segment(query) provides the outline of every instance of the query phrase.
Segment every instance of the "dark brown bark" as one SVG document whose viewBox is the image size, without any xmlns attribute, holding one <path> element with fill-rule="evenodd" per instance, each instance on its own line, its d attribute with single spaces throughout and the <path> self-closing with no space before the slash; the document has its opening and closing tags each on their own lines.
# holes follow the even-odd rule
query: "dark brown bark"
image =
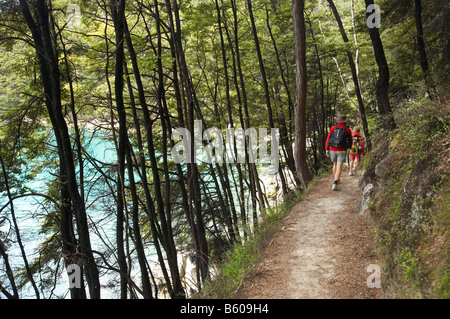
<svg viewBox="0 0 450 319">
<path fill-rule="evenodd" d="M 372 44 L 376 61 L 378 66 L 378 79 L 376 83 L 376 98 L 380 115 L 381 115 L 384 128 L 389 131 L 394 130 L 396 126 L 391 109 L 389 98 L 389 82 L 390 78 L 389 69 L 378 28 L 374 27 L 369 27 L 368 29 Z M 365 0 L 366 6 L 366 10 L 369 6 L 374 4 L 374 0 Z M 368 19 L 371 15 L 370 11 L 365 13 Z"/>
<path fill-rule="evenodd" d="M 2 286 L 4 285 L 0 284 L 0 293 L 2 293 L 9 299 L 19 299 L 19 297 L 18 292 L 13 273 L 11 266 L 9 262 L 9 258 L 4 244 L 3 243 L 0 238 L 0 255 L 3 259 L 3 262 L 5 266 L 5 270 L 12 290 L 12 293 L 7 290 Z"/>
<path fill-rule="evenodd" d="M 283 110 L 281 110 L 277 113 L 279 114 L 278 119 L 279 126 L 280 131 L 281 143 L 285 150 L 286 155 L 285 156 L 287 165 L 294 177 L 296 182 L 299 183 L 298 177 L 296 173 L 295 163 L 291 140 L 291 138 L 287 129 Z M 288 109 L 290 113 L 294 107 L 292 100 L 290 90 L 286 80 L 285 73 L 283 68 L 275 38 L 274 38 L 270 24 L 269 11 L 266 5 L 266 22 L 270 37 L 272 41 L 279 70 L 283 84 L 285 90 L 288 98 Z"/>
<path fill-rule="evenodd" d="M 170 123 L 168 128 L 167 122 L 170 122 L 165 99 L 164 78 L 162 62 L 162 36 L 158 1 L 154 0 L 154 5 L 156 17 L 157 45 L 157 72 L 158 76 L 157 99 L 157 103 L 160 115 L 160 120 L 162 129 L 163 168 L 165 179 L 165 212 L 167 220 L 166 225 L 162 224 L 162 226 L 167 228 L 168 246 L 169 248 L 167 252 L 169 267 L 171 272 L 173 289 L 173 298 L 181 299 L 185 299 L 185 292 L 182 286 L 181 281 L 180 274 L 178 266 L 177 253 L 172 230 L 172 224 L 170 200 L 170 184 L 169 171 L 167 159 L 167 141 L 169 138 L 169 133 Z"/>
<path fill-rule="evenodd" d="M 237 12 L 238 13 L 237 5 L 235 0 L 231 0 L 233 14 L 234 28 L 234 37 L 236 61 L 234 69 L 234 74 L 236 90 L 238 92 L 239 104 L 239 116 L 241 127 L 246 128 L 249 121 L 248 101 L 246 88 L 243 71 L 242 72 L 241 56 L 239 42 L 239 32 Z M 248 175 L 249 188 L 251 197 L 252 209 L 252 215 L 257 216 L 257 191 L 255 183 L 258 179 L 258 175 L 255 175 L 255 170 L 251 167 L 255 164 L 249 163 L 248 157 L 247 143 L 246 141 L 244 148 L 245 150 Z M 240 216 L 243 221 L 247 222 L 247 215 L 245 214 Z M 254 219 L 254 225 L 257 226 L 257 219 Z M 241 186 L 241 195 L 243 195 L 243 189 Z M 241 203 L 243 206 L 244 198 Z M 233 42 L 231 39 L 230 44 Z"/>
<path fill-rule="evenodd" d="M 306 189 L 308 183 L 313 179 L 307 163 L 306 146 L 306 108 L 307 86 L 306 48 L 306 38 L 304 12 L 304 0 L 292 0 L 292 5 L 294 26 L 296 65 L 297 74 L 295 100 L 295 126 L 296 130 L 295 137 L 295 157 L 296 171 L 299 178 L 304 189 Z"/>
<path fill-rule="evenodd" d="M 147 264 L 140 231 L 139 220 L 139 212 L 138 199 L 135 181 L 134 180 L 131 151 L 127 130 L 127 125 L 126 114 L 123 95 L 124 83 L 124 66 L 125 56 L 124 52 L 125 14 L 125 0 L 116 1 L 112 0 L 112 4 L 116 5 L 113 9 L 112 15 L 113 17 L 116 35 L 116 46 L 115 87 L 116 103 L 116 107 L 119 119 L 119 138 L 118 161 L 119 170 L 118 189 L 118 200 L 121 205 L 117 212 L 117 239 L 118 247 L 123 247 L 123 233 L 125 194 L 125 188 L 124 184 L 125 178 L 125 160 L 129 178 L 132 201 L 132 225 L 134 242 L 137 254 L 141 277 L 143 297 L 146 299 L 152 298 L 152 293 L 149 274 L 147 268 Z M 122 282 L 121 298 L 123 298 L 124 286 Z M 127 268 L 121 269 L 122 277 Z"/>
<path fill-rule="evenodd" d="M 224 29 L 227 36 L 228 44 L 232 56 L 232 60 L 233 80 L 237 96 L 238 106 L 238 113 L 241 123 L 242 128 L 243 126 L 243 117 L 244 119 L 242 107 L 243 101 L 242 94 L 246 89 L 244 87 L 242 93 L 239 87 L 239 78 L 237 69 L 239 49 L 237 34 L 238 32 L 238 26 L 235 7 L 235 2 L 231 1 L 233 13 L 233 17 L 235 26 L 234 29 L 234 36 L 237 41 L 233 41 L 227 23 L 224 23 Z M 240 163 L 236 163 L 236 167 L 238 172 L 239 186 L 238 190 L 237 185 L 233 174 L 233 180 L 236 188 L 236 192 L 239 203 L 240 211 L 240 217 L 241 223 L 243 227 L 244 237 L 247 236 L 246 228 L 247 222 L 248 224 L 247 218 L 245 202 L 245 184 L 248 183 L 247 179 L 244 175 L 245 166 Z M 235 154 L 236 152 L 236 143 L 234 143 L 235 147 Z M 256 200 L 255 205 L 256 207 Z M 233 125 L 234 128 L 234 122 Z"/>
<path fill-rule="evenodd" d="M 19 246 L 24 264 L 25 265 L 26 275 L 32 286 L 35 293 L 36 298 L 40 300 L 40 295 L 39 290 L 33 277 L 33 274 L 30 267 L 25 251 L 15 213 L 14 205 L 9 184 L 9 180 L 5 165 L 3 159 L 0 153 L 0 164 L 3 176 L 3 179 L 9 202 L 10 207 L 11 219 L 13 224 L 17 242 Z M 14 281 L 10 280 L 15 288 Z M 17 296 L 17 292 L 15 289 L 15 295 Z"/>
<path fill-rule="evenodd" d="M 61 210 L 62 212 L 60 222 L 61 229 L 65 229 L 61 233 L 63 244 L 62 242 L 66 265 L 76 264 L 80 267 L 80 271 L 83 272 L 83 263 L 80 255 L 76 250 L 76 243 L 77 241 L 74 232 L 72 221 L 73 214 L 71 209 L 70 198 L 70 194 L 67 187 L 67 182 L 64 173 L 65 169 L 61 165 L 60 170 L 61 188 L 60 192 L 61 196 Z M 82 152 L 81 135 L 78 124 L 77 113 L 75 107 L 75 95 L 73 85 L 72 76 L 70 72 L 69 63 L 65 44 L 61 32 L 59 32 L 61 44 L 64 56 L 64 62 L 66 70 L 66 74 L 69 85 L 71 110 L 74 127 L 77 152 L 76 151 L 79 171 L 80 196 L 84 201 L 84 166 Z M 86 299 L 86 294 L 84 282 L 81 282 L 81 288 L 70 287 L 71 299 Z"/>
<path fill-rule="evenodd" d="M 355 62 L 354 62 L 352 53 L 347 49 L 347 54 L 348 60 L 350 67 L 355 90 L 355 93 L 357 98 L 359 111 L 361 118 L 364 133 L 366 140 L 366 145 L 368 151 L 372 148 L 371 144 L 371 140 L 369 132 L 364 103 L 362 98 L 360 85 L 356 68 Z M 349 42 L 347 35 L 341 20 L 340 16 L 334 3 L 332 0 L 328 0 L 329 5 L 334 15 L 339 27 L 340 32 L 344 42 L 347 43 Z"/>
<path fill-rule="evenodd" d="M 429 66 L 425 47 L 425 42 L 423 30 L 422 17 L 422 9 L 421 0 L 414 0 L 415 12 L 415 17 L 417 37 L 417 49 L 419 54 L 420 64 L 423 72 L 425 76 L 427 75 L 429 70 Z"/>
<path fill-rule="evenodd" d="M 233 197 L 228 178 L 227 167 L 225 163 L 221 168 L 218 164 L 215 164 L 216 170 L 211 166 L 212 176 L 217 186 L 219 202 L 221 206 L 222 213 L 228 229 L 228 232 L 231 242 L 234 242 L 236 238 L 236 233 L 238 233 L 237 216 L 234 204 Z M 230 92 L 230 84 L 226 50 L 222 21 L 222 9 L 219 5 L 218 0 L 215 1 L 217 17 L 217 21 L 219 28 L 219 33 L 221 46 L 223 70 L 224 70 L 225 86 L 226 101 L 228 117 L 228 125 L 234 127 L 233 111 L 231 103 Z M 219 174 L 220 187 L 216 176 L 215 171 Z M 224 195 L 221 194 L 220 189 L 224 189 Z M 229 169 L 232 169 L 231 164 Z M 224 171 L 222 174 L 222 168 Z"/>
<path fill-rule="evenodd" d="M 37 0 L 33 8 L 36 15 L 36 22 L 33 17 L 28 4 L 27 0 L 20 0 L 20 3 L 25 21 L 32 34 L 33 40 L 40 69 L 41 79 L 43 85 L 47 110 L 51 121 L 57 144 L 59 158 L 63 165 L 65 175 L 74 213 L 76 219 L 79 238 L 78 248 L 82 257 L 86 272 L 86 277 L 89 287 L 90 297 L 93 299 L 100 299 L 100 293 L 99 273 L 94 259 L 90 241 L 89 231 L 86 212 L 83 200 L 80 195 L 77 182 L 71 144 L 67 125 L 62 111 L 61 98 L 60 75 L 58 62 L 56 51 L 53 47 L 49 23 L 49 17 L 50 13 L 45 0 Z"/>
<path fill-rule="evenodd" d="M 196 237 L 194 240 L 196 247 L 197 253 L 196 260 L 197 258 L 198 284 L 207 279 L 209 272 L 209 266 L 208 247 L 206 239 L 206 231 L 203 219 L 199 178 L 200 178 L 197 166 L 195 162 L 194 143 L 191 143 L 191 157 L 188 166 L 188 182 L 190 215 L 196 219 L 191 221 L 192 225 L 195 229 L 194 233 Z M 184 89 L 184 95 L 186 98 L 186 126 L 191 134 L 191 141 L 194 141 L 194 128 L 195 112 L 201 114 L 195 94 L 194 86 L 191 80 L 184 53 L 181 38 L 181 25 L 177 0 L 173 0 L 173 8 L 170 0 L 166 0 L 166 5 L 169 16 L 170 25 L 172 32 L 173 47 L 176 59 L 180 69 L 181 84 Z"/>
<path fill-rule="evenodd" d="M 153 176 L 153 183 L 156 208 L 153 205 L 151 196 L 147 186 L 144 187 L 145 194 L 147 201 L 147 209 L 149 216 L 155 245 L 163 274 L 165 278 L 169 293 L 172 298 L 184 298 L 185 294 L 181 282 L 177 260 L 177 252 L 174 241 L 172 231 L 170 206 L 166 206 L 162 192 L 163 183 L 159 174 L 159 169 L 155 153 L 155 145 L 153 139 L 153 123 L 147 101 L 135 50 L 128 30 L 127 30 L 126 38 L 128 51 L 132 65 L 138 93 L 138 99 L 143 115 L 145 134 L 145 138 L 147 143 L 148 153 L 150 157 L 151 169 Z M 155 12 L 157 25 L 158 47 L 155 52 L 158 58 L 158 67 L 157 71 L 160 76 L 160 40 L 161 35 L 158 4 L 155 3 Z M 165 121 L 162 99 L 164 99 L 161 87 L 162 77 L 160 77 L 158 87 L 158 93 L 157 100 L 161 121 Z M 143 151 L 140 146 L 140 157 L 141 173 L 144 184 L 148 185 L 147 180 L 145 162 L 143 155 Z M 158 241 L 159 239 L 167 255 L 167 262 L 170 269 L 171 283 Z M 137 131 L 140 126 L 135 115 L 134 120 Z M 164 171 L 167 172 L 166 161 L 164 158 Z M 157 213 L 161 224 L 161 228 L 157 223 Z M 165 191 L 167 198 L 167 180 Z M 166 126 L 163 131 L 167 131 Z"/>
<path fill-rule="evenodd" d="M 433 83 L 431 75 L 429 72 L 429 66 L 425 43 L 425 38 L 423 29 L 422 18 L 422 7 L 421 0 L 414 0 L 415 8 L 415 18 L 417 37 L 417 48 L 419 55 L 420 65 L 424 76 L 424 80 L 428 91 L 430 99 L 434 99 L 436 95 L 436 91 Z"/>
<path fill-rule="evenodd" d="M 127 279 L 125 275 L 128 271 L 126 261 L 124 245 L 124 227 L 125 219 L 124 215 L 125 201 L 125 188 L 124 184 L 125 176 L 125 161 L 127 142 L 126 118 L 123 95 L 124 82 L 123 77 L 124 49 L 123 41 L 124 37 L 124 20 L 125 0 L 111 0 L 112 17 L 114 25 L 116 42 L 115 59 L 115 80 L 114 84 L 115 92 L 116 109 L 119 120 L 119 140 L 117 152 L 118 158 L 117 200 L 116 223 L 116 239 L 118 263 L 120 271 L 120 299 L 127 299 Z"/>
<path fill-rule="evenodd" d="M 316 43 L 314 32 L 310 20 L 305 20 L 309 25 L 309 27 L 313 41 L 314 50 L 316 55 L 316 61 L 319 73 L 320 89 L 320 113 L 315 106 L 313 109 L 313 118 L 315 129 L 314 138 L 317 131 L 317 145 L 314 145 L 319 152 L 319 156 L 316 155 L 316 150 L 314 153 L 315 169 L 319 170 L 322 164 L 322 160 L 326 158 L 325 153 L 326 129 L 325 120 L 326 122 L 325 99 L 325 88 L 323 71 L 322 62 L 318 47 Z"/>
<path fill-rule="evenodd" d="M 262 55 L 254 17 L 252 5 L 252 0 L 247 0 L 248 9 L 249 13 L 253 36 L 255 45 L 255 49 L 257 54 L 264 92 L 265 100 L 268 113 L 269 124 L 271 128 L 275 128 L 269 90 L 268 80 L 267 79 L 266 72 Z M 278 165 L 278 174 L 279 174 L 282 186 L 283 194 L 286 194 L 288 191 L 287 185 L 281 165 Z M 263 193 L 260 188 L 259 180 L 256 180 L 258 190 L 260 205 L 263 211 L 265 207 L 264 201 L 262 197 Z"/>
</svg>

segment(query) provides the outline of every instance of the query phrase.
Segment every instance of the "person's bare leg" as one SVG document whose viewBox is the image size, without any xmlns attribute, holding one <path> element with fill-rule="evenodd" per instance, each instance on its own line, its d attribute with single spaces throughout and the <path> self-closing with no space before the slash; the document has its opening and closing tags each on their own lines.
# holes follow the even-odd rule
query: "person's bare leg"
<svg viewBox="0 0 450 319">
<path fill-rule="evenodd" d="M 357 157 L 355 160 L 354 169 L 357 170 L 357 168 L 359 165 L 359 160 Z"/>
<path fill-rule="evenodd" d="M 335 181 L 339 181 L 342 169 L 343 163 L 344 162 L 338 162 L 334 164 L 338 164 L 336 166 L 335 177 Z"/>
<path fill-rule="evenodd" d="M 355 161 L 350 161 L 349 174 L 349 176 L 352 176 L 353 174 L 353 169 Z M 356 163 L 355 165 L 355 170 L 356 168 Z"/>
</svg>

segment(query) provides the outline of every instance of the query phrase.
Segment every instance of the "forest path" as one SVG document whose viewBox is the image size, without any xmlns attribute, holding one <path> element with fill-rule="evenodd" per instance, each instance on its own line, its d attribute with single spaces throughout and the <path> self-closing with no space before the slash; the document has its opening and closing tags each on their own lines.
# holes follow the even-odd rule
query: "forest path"
<svg viewBox="0 0 450 319">
<path fill-rule="evenodd" d="M 360 193 L 358 186 L 358 176 L 348 176 L 348 170 L 342 172 L 340 183 L 337 191 L 331 191 L 333 176 L 327 176 L 316 181 L 303 200 L 297 203 L 282 220 L 280 231 L 275 234 L 261 255 L 250 278 L 246 278 L 244 287 L 235 296 L 240 299 L 335 299 L 348 298 L 357 299 L 362 298 L 367 299 L 382 298 L 381 289 L 367 288 L 367 279 L 371 273 L 366 272 L 369 264 L 378 264 L 374 251 L 374 236 L 367 223 L 355 210 Z"/>
</svg>

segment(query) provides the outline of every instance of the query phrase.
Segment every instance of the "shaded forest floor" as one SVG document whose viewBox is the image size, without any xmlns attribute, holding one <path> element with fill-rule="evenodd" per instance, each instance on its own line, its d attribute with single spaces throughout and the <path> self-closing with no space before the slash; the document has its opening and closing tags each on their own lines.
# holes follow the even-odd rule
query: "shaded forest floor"
<svg viewBox="0 0 450 319">
<path fill-rule="evenodd" d="M 374 253 L 374 236 L 366 220 L 355 211 L 360 192 L 358 186 L 359 170 L 356 176 L 348 176 L 348 169 L 342 172 L 338 191 L 331 191 L 333 179 L 331 175 L 317 180 L 304 199 L 295 205 L 282 221 L 280 230 L 269 240 L 269 244 L 264 248 L 250 276 L 235 297 L 241 299 L 326 299 L 359 298 L 370 299 L 383 298 L 381 289 L 367 288 L 367 278 L 372 274 L 366 271 L 370 264 L 379 264 Z"/>
</svg>

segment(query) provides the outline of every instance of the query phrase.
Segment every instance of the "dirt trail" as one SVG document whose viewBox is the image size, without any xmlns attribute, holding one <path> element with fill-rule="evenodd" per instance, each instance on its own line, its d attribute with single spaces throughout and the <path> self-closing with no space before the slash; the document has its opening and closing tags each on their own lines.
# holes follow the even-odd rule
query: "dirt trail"
<svg viewBox="0 0 450 319">
<path fill-rule="evenodd" d="M 374 237 L 363 217 L 359 216 L 356 211 L 356 202 L 359 196 L 358 176 L 348 176 L 348 171 L 343 171 L 338 191 L 331 191 L 333 177 L 329 176 L 318 180 L 308 193 L 304 200 L 296 204 L 290 213 L 283 219 L 280 231 L 274 235 L 267 247 L 263 250 L 252 275 L 245 281 L 245 285 L 238 293 L 237 297 L 241 299 L 256 299 L 260 298 L 275 299 L 329 299 L 352 298 L 382 298 L 381 289 L 368 289 L 367 280 L 370 274 L 366 269 L 371 264 L 379 264 L 375 257 L 373 243 Z"/>
</svg>

